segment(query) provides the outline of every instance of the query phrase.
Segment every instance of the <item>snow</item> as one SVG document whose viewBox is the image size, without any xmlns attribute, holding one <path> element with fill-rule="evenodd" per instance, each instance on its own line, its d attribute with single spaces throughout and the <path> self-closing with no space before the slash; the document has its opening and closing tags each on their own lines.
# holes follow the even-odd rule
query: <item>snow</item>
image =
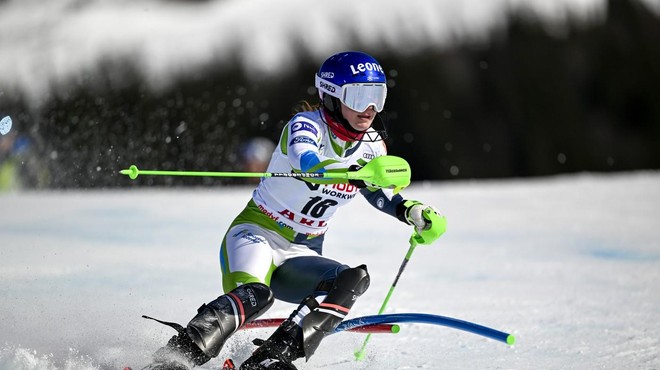
<svg viewBox="0 0 660 370">
<path fill-rule="evenodd" d="M 387 313 L 417 312 L 442 315 L 469 321 L 514 334 L 518 340 L 513 347 L 469 333 L 433 325 L 403 324 L 399 335 L 379 334 L 370 338 L 367 361 L 355 362 L 352 354 L 361 345 L 365 334 L 345 333 L 328 337 L 308 364 L 298 360 L 299 369 L 533 369 L 649 369 L 660 368 L 660 228 L 660 172 L 637 172 L 613 174 L 581 174 L 531 179 L 463 181 L 417 183 L 404 191 L 404 196 L 436 205 L 448 218 L 448 232 L 434 245 L 417 247 L 388 305 Z M 174 333 L 170 328 L 139 317 L 143 314 L 186 324 L 198 307 L 221 293 L 218 251 L 225 229 L 251 196 L 250 187 L 225 187 L 210 189 L 155 189 L 140 187 L 127 190 L 20 192 L 0 196 L 0 370 L 58 370 L 138 368 Z M 351 310 L 350 317 L 376 314 L 408 249 L 409 227 L 376 211 L 361 198 L 340 211 L 326 239 L 326 254 L 350 265 L 368 264 L 372 285 Z M 239 333 L 228 342 L 220 357 L 246 358 L 252 349 L 248 339 L 267 336 L 271 328 Z M 294 306 L 278 302 L 264 317 L 285 317 Z M 219 357 L 203 367 L 216 370 L 222 365 Z"/>
</svg>

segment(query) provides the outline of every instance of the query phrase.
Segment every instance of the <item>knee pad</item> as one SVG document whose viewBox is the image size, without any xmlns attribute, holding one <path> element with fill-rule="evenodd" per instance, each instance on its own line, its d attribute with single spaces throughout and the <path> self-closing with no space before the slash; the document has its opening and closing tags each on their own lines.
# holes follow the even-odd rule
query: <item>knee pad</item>
<svg viewBox="0 0 660 370">
<path fill-rule="evenodd" d="M 195 344 L 209 357 L 216 357 L 220 352 L 225 342 L 232 334 L 246 323 L 251 321 L 260 316 L 272 306 L 274 299 L 271 289 L 263 283 L 249 283 L 239 287 L 207 304 L 202 305 L 198 310 L 198 314 L 188 323 L 186 331 Z"/>
<path fill-rule="evenodd" d="M 352 293 L 355 299 L 365 293 L 370 284 L 370 277 L 368 273 L 366 265 L 361 265 L 357 267 L 344 270 L 338 275 L 329 292 L 329 295 L 336 291 L 337 297 L 341 296 L 341 292 Z"/>
</svg>

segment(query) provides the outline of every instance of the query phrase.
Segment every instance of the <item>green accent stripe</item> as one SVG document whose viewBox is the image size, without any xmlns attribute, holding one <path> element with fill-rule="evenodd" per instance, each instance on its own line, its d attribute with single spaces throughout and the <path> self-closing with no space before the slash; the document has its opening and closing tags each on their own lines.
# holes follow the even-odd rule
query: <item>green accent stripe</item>
<svg viewBox="0 0 660 370">
<path fill-rule="evenodd" d="M 226 233 L 221 245 L 220 254 L 220 259 L 221 271 L 223 275 L 229 273 L 229 266 L 228 257 L 226 249 Z"/>
<path fill-rule="evenodd" d="M 334 141 L 335 140 L 330 139 L 331 145 L 334 151 L 337 155 L 342 156 L 342 155 L 344 151 L 342 147 Z"/>
<path fill-rule="evenodd" d="M 222 278 L 223 289 L 225 293 L 230 291 L 241 285 L 249 283 L 262 283 L 270 287 L 270 284 L 272 274 L 276 267 L 272 262 L 269 270 L 264 280 L 264 281 L 248 273 L 240 271 L 233 272 L 227 273 L 223 273 Z"/>
<path fill-rule="evenodd" d="M 230 226 L 231 228 L 237 225 L 249 223 L 257 225 L 265 229 L 276 232 L 287 240 L 293 243 L 296 233 L 292 229 L 281 225 L 262 212 L 258 207 L 252 198 L 243 210 L 234 220 Z"/>
<path fill-rule="evenodd" d="M 335 160 L 329 159 L 328 159 L 318 163 L 318 164 L 310 168 L 307 172 L 319 172 L 320 169 L 324 168 L 329 165 L 335 164 L 340 162 Z M 333 172 L 330 170 L 325 170 L 328 172 Z"/>
<path fill-rule="evenodd" d="M 283 128 L 283 133 L 280 139 L 280 148 L 281 152 L 285 155 L 287 155 L 288 138 L 289 132 L 288 127 L 289 129 L 289 124 L 288 124 Z"/>
<path fill-rule="evenodd" d="M 223 273 L 222 278 L 222 282 L 224 293 L 229 292 L 241 285 L 249 283 L 263 283 L 269 286 L 270 282 L 270 275 L 273 273 L 270 271 L 266 279 L 268 281 L 262 281 L 258 278 L 250 274 L 240 271 L 236 271 L 238 272 Z"/>
</svg>

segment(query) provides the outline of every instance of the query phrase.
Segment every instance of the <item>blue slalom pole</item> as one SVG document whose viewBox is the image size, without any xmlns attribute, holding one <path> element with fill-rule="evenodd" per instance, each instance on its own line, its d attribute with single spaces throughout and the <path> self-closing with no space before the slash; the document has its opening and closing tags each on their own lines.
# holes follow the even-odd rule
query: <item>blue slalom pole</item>
<svg viewBox="0 0 660 370">
<path fill-rule="evenodd" d="M 511 345 L 515 344 L 515 337 L 511 334 L 470 322 L 462 320 L 438 315 L 415 313 L 402 313 L 398 314 L 385 314 L 360 317 L 344 321 L 336 328 L 335 333 L 353 328 L 368 325 L 390 323 L 420 323 L 444 326 L 468 332 L 485 337 Z"/>
</svg>

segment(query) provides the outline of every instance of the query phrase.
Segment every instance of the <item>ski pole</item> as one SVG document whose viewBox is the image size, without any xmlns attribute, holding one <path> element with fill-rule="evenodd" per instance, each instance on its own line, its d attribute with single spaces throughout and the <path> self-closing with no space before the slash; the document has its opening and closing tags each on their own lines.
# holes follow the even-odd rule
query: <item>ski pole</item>
<svg viewBox="0 0 660 370">
<path fill-rule="evenodd" d="M 405 269 L 417 245 L 417 241 L 415 239 L 413 234 L 409 240 L 410 246 L 404 259 L 395 278 L 393 283 L 390 288 L 388 293 L 385 298 L 379 310 L 378 315 L 383 313 L 391 297 L 400 277 Z M 356 360 L 361 360 L 365 358 L 366 352 L 366 348 L 371 336 L 370 332 L 365 339 L 360 349 L 354 353 Z"/>
<path fill-rule="evenodd" d="M 304 172 L 299 173 L 277 172 L 220 172 L 198 171 L 173 171 L 151 170 L 139 170 L 136 165 L 132 165 L 127 169 L 121 170 L 120 173 L 127 176 L 131 179 L 135 179 L 140 175 L 175 176 L 209 177 L 248 178 L 275 177 L 304 178 L 346 179 L 348 179 L 347 173 L 322 173 L 312 172 L 308 173 Z"/>
<path fill-rule="evenodd" d="M 410 184 L 411 173 L 409 164 L 402 158 L 394 156 L 381 156 L 375 158 L 356 171 L 339 171 L 333 172 L 331 169 L 326 172 L 214 172 L 180 171 L 140 170 L 136 165 L 132 165 L 127 169 L 119 170 L 120 174 L 127 175 L 130 179 L 134 180 L 140 175 L 186 176 L 223 177 L 261 178 L 272 177 L 297 178 L 318 178 L 334 180 L 343 180 L 339 182 L 345 183 L 351 180 L 361 180 L 373 187 L 393 189 L 395 194 Z"/>
</svg>

